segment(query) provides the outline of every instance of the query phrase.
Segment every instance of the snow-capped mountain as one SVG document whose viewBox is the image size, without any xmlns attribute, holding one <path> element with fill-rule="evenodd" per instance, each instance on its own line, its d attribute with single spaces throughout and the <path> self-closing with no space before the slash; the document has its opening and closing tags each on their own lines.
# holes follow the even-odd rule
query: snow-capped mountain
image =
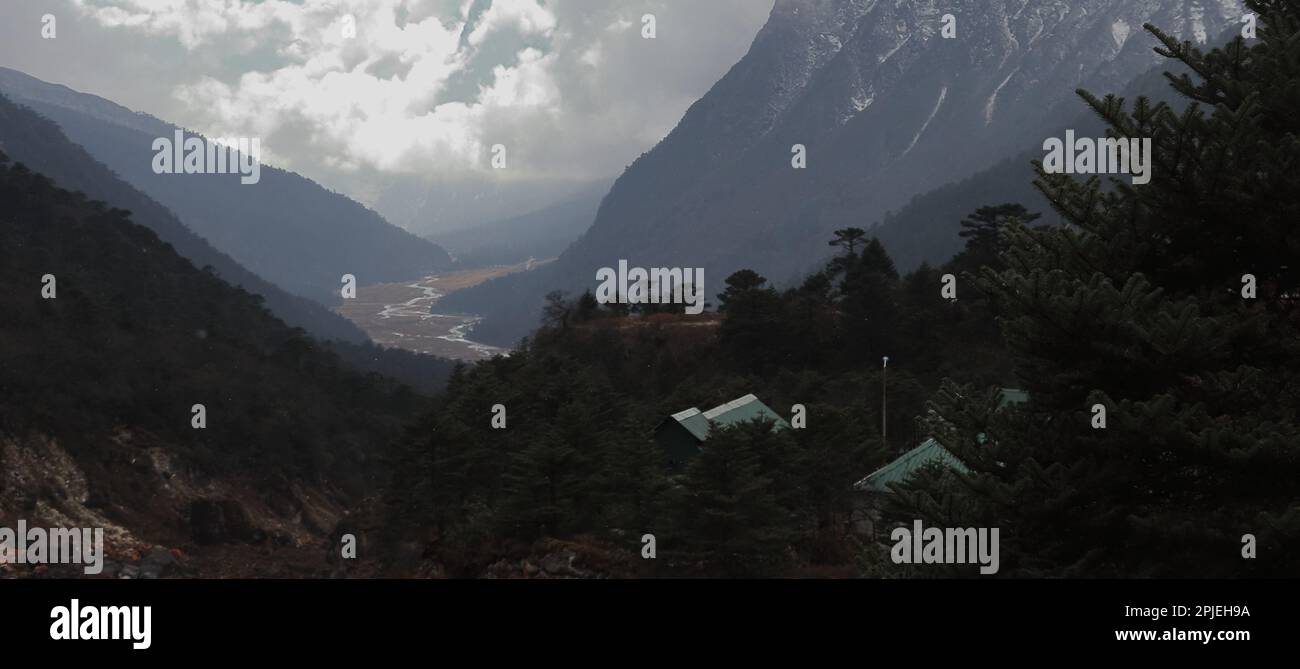
<svg viewBox="0 0 1300 669">
<path fill-rule="evenodd" d="M 1162 60 L 1142 24 L 1151 23 L 1183 39 L 1203 44 L 1237 25 L 1246 11 L 1236 0 L 778 0 L 748 52 L 685 116 L 669 136 L 629 167 L 607 195 L 590 230 L 553 266 L 550 281 L 527 280 L 535 286 L 580 290 L 592 283 L 595 269 L 625 259 L 643 266 L 704 267 L 714 290 L 735 269 L 752 268 L 779 282 L 795 277 L 824 259 L 832 230 L 851 225 L 865 228 L 918 195 L 976 172 L 1036 145 L 1084 110 L 1074 91 L 1115 92 Z M 806 147 L 807 169 L 792 168 L 792 146 Z M 509 308 L 535 310 L 516 299 Z"/>
</svg>

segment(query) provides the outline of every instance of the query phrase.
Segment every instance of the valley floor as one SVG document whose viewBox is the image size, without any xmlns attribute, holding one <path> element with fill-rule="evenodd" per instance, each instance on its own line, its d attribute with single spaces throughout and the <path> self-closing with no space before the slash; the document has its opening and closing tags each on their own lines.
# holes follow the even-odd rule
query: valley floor
<svg viewBox="0 0 1300 669">
<path fill-rule="evenodd" d="M 501 348 L 472 341 L 472 328 L 481 318 L 475 314 L 442 314 L 431 308 L 446 295 L 498 277 L 536 267 L 540 262 L 531 260 L 517 265 L 472 269 L 428 276 L 414 282 L 383 283 L 358 287 L 356 299 L 347 300 L 336 311 L 362 328 L 376 344 L 457 360 L 472 361 L 488 358 L 505 351 Z"/>
</svg>

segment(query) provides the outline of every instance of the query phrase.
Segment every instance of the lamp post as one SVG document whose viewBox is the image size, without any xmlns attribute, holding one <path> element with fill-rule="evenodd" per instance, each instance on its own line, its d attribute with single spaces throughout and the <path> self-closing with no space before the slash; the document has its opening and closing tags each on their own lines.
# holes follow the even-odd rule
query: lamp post
<svg viewBox="0 0 1300 669">
<path fill-rule="evenodd" d="M 882 359 L 882 446 L 887 448 L 887 387 L 886 382 L 887 368 L 889 357 L 885 355 Z"/>
</svg>

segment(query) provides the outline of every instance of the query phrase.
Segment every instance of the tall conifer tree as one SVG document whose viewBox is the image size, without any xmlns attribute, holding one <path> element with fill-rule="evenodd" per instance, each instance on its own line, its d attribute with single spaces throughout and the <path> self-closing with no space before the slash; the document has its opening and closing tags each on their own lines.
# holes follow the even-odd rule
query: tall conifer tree
<svg viewBox="0 0 1300 669">
<path fill-rule="evenodd" d="M 1109 137 L 1153 139 L 1150 184 L 1049 174 L 1039 164 L 1037 185 L 1068 225 L 1037 229 L 1011 224 L 1001 272 L 985 267 L 976 282 L 999 305 L 1003 332 L 1031 401 L 1023 407 L 991 413 L 984 395 L 951 385 L 934 401 L 930 430 L 975 470 L 949 493 L 966 499 L 978 522 L 1002 527 L 1004 567 L 1020 574 L 1218 576 L 1295 573 L 1300 527 L 1300 423 L 1300 344 L 1296 294 L 1300 254 L 1300 145 L 1297 141 L 1300 76 L 1300 8 L 1289 2 L 1259 0 L 1246 3 L 1260 16 L 1258 40 L 1240 39 L 1206 54 L 1147 25 L 1163 46 L 1156 51 L 1187 64 L 1197 77 L 1170 77 L 1174 89 L 1191 101 L 1185 112 L 1139 99 L 1129 109 L 1121 99 L 1079 94 L 1108 125 Z M 910 507 L 918 515 L 949 506 L 915 489 Z M 1257 539 L 1257 558 L 1243 558 L 1244 534 Z"/>
</svg>

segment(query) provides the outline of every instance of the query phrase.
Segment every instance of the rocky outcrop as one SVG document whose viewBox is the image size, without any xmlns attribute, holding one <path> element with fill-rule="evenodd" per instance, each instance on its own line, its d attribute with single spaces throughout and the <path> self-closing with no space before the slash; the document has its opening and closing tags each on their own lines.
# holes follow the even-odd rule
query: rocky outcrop
<svg viewBox="0 0 1300 669">
<path fill-rule="evenodd" d="M 208 545 L 230 543 L 255 543 L 265 538 L 265 533 L 254 525 L 246 510 L 238 501 L 229 499 L 220 500 L 198 499 L 190 502 L 189 513 L 189 526 L 193 540 L 200 545 Z"/>
</svg>

